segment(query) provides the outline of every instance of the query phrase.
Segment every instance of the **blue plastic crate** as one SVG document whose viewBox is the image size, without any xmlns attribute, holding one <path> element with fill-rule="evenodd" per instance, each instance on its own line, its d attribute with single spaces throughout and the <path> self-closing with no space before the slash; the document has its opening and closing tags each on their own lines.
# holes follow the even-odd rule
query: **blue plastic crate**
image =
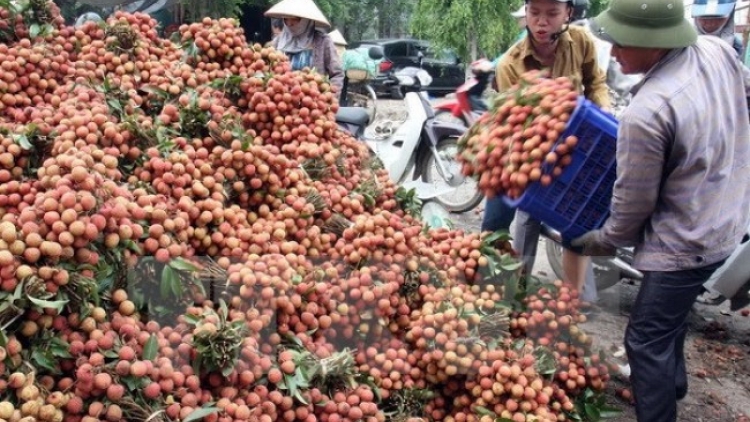
<svg viewBox="0 0 750 422">
<path fill-rule="evenodd" d="M 611 115 L 602 111 L 588 100 L 581 96 L 578 103 L 557 143 L 561 142 L 569 135 L 578 136 L 578 143 L 572 151 L 572 160 L 559 177 L 553 179 L 551 184 L 545 187 L 538 182 L 530 184 L 522 196 L 515 200 L 505 199 L 507 203 L 528 213 L 532 217 L 548 225 L 561 233 L 565 243 L 591 230 L 600 228 L 608 217 L 613 185 L 616 178 L 616 162 L 615 153 L 618 121 Z"/>
</svg>

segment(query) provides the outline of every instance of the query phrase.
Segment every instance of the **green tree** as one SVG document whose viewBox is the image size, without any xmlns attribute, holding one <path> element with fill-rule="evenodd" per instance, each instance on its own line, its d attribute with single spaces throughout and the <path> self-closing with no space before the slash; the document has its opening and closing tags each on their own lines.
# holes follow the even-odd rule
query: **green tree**
<svg viewBox="0 0 750 422">
<path fill-rule="evenodd" d="M 416 36 L 430 40 L 439 47 L 452 48 L 463 60 L 474 60 L 481 55 L 493 58 L 509 47 L 519 32 L 519 28 L 510 13 L 523 3 L 519 0 L 508 2 L 499 2 L 495 0 L 419 0 L 415 7 L 411 26 Z"/>
<path fill-rule="evenodd" d="M 210 1 L 200 0 L 181 0 L 186 13 L 185 17 L 187 21 L 197 21 L 205 17 L 217 18 L 228 17 L 238 17 L 241 13 L 242 6 L 246 4 L 250 5 L 260 3 L 253 0 L 214 0 Z"/>
<path fill-rule="evenodd" d="M 609 3 L 609 0 L 590 0 L 589 8 L 587 14 L 588 17 L 594 17 L 596 16 L 606 9 Z"/>
</svg>

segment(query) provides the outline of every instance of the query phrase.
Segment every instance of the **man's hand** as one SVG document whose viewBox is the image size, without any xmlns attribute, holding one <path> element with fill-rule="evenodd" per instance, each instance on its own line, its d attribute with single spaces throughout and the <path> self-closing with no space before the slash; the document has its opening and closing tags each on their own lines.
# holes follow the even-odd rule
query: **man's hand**
<svg viewBox="0 0 750 422">
<path fill-rule="evenodd" d="M 615 256 L 616 248 L 605 243 L 603 239 L 603 233 L 599 230 L 592 230 L 577 238 L 571 241 L 572 246 L 583 248 L 581 254 L 589 256 Z"/>
</svg>

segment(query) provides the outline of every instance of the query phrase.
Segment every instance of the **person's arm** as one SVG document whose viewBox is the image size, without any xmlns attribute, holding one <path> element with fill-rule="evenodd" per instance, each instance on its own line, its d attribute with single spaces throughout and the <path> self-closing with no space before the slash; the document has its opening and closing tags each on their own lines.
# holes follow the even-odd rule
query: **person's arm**
<svg viewBox="0 0 750 422">
<path fill-rule="evenodd" d="M 336 92 L 340 92 L 343 84 L 344 76 L 342 65 L 334 44 L 330 37 L 326 37 L 324 41 L 324 52 L 325 68 L 326 72 L 329 77 L 332 86 L 336 87 Z"/>
<path fill-rule="evenodd" d="M 602 228 L 606 242 L 618 247 L 635 245 L 642 236 L 643 229 L 654 210 L 658 200 L 667 152 L 670 141 L 665 138 L 663 125 L 652 117 L 627 114 L 620 121 L 617 140 L 616 157 L 617 178 L 614 184 L 609 217 Z"/>
<path fill-rule="evenodd" d="M 611 106 L 608 88 L 606 84 L 606 75 L 602 70 L 597 61 L 596 46 L 592 38 L 588 34 L 584 34 L 583 43 L 582 83 L 585 97 L 597 105 L 602 108 L 608 108 Z"/>
</svg>

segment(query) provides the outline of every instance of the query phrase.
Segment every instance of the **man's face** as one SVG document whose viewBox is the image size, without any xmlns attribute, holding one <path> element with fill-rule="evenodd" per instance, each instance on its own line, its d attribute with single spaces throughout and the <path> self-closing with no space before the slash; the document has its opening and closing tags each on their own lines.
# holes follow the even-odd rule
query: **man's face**
<svg viewBox="0 0 750 422">
<path fill-rule="evenodd" d="M 562 30 L 563 26 L 568 22 L 571 12 L 570 8 L 567 3 L 563 3 L 555 0 L 533 0 L 528 2 L 526 10 L 526 17 L 527 25 L 535 41 L 542 44 L 553 42 L 552 35 Z"/>
<path fill-rule="evenodd" d="M 718 30 L 724 26 L 729 19 L 729 17 L 714 16 L 716 17 L 700 17 L 696 18 L 696 22 L 698 26 L 702 28 L 704 32 L 708 33 L 712 33 Z"/>
<path fill-rule="evenodd" d="M 653 67 L 663 55 L 665 50 L 661 49 L 630 47 L 625 47 L 614 44 L 610 53 L 621 66 L 621 71 L 625 74 L 640 74 L 645 73 Z"/>
</svg>

